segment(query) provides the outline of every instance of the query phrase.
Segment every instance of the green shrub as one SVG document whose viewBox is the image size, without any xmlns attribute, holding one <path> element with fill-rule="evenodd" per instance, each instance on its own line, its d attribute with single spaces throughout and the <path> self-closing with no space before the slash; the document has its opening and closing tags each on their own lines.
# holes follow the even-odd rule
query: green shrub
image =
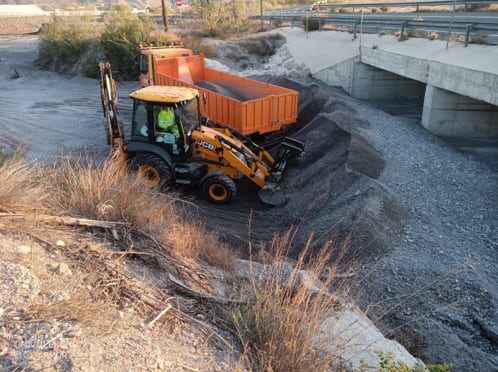
<svg viewBox="0 0 498 372">
<path fill-rule="evenodd" d="M 89 41 L 92 36 L 92 32 L 89 20 L 82 18 L 61 18 L 55 17 L 52 23 L 44 24 L 41 29 L 40 34 L 40 48 L 36 64 L 42 68 L 48 69 L 64 73 L 77 73 L 74 70 L 82 56 L 88 52 L 89 46 Z"/>
<path fill-rule="evenodd" d="M 416 366 L 412 367 L 403 362 L 397 362 L 395 355 L 391 352 L 386 352 L 381 350 L 377 350 L 373 352 L 378 356 L 379 363 L 378 367 L 374 367 L 369 365 L 362 360 L 359 361 L 361 365 L 360 370 L 363 371 L 375 370 L 379 372 L 451 372 L 452 364 L 448 363 L 440 364 L 429 364 L 424 366 L 423 364 L 417 364 Z"/>
<path fill-rule="evenodd" d="M 243 2 L 229 1 L 231 2 L 207 2 L 198 0 L 194 0 L 193 4 L 198 12 L 198 17 L 202 19 L 202 26 L 205 35 L 210 37 L 227 35 L 238 32 L 241 30 L 246 30 L 249 26 L 248 18 L 252 11 L 250 5 Z"/>
<path fill-rule="evenodd" d="M 124 6 L 119 6 L 114 8 L 112 12 L 107 13 L 104 22 L 104 28 L 99 40 L 98 46 L 106 60 L 110 62 L 118 77 L 125 79 L 136 79 L 138 68 L 136 64 L 137 58 L 139 54 L 139 45 L 142 43 L 150 44 L 150 35 L 157 27 L 155 21 L 149 18 L 140 19 L 139 17 L 131 12 L 131 8 Z"/>
</svg>

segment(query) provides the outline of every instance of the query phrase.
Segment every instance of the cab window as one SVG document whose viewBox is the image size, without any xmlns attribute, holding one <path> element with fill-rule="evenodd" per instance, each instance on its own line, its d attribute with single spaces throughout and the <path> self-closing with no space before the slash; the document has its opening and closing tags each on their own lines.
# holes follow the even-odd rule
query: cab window
<svg viewBox="0 0 498 372">
<path fill-rule="evenodd" d="M 195 99 L 189 101 L 183 102 L 179 104 L 179 108 L 176 111 L 176 115 L 180 118 L 182 125 L 183 123 L 183 128 L 186 134 L 192 133 L 190 132 L 197 127 L 199 123 L 198 110 L 198 101 Z"/>
<path fill-rule="evenodd" d="M 148 131 L 147 108 L 147 104 L 142 101 L 134 100 L 134 114 L 132 120 L 132 135 L 137 135 L 147 137 L 148 135 Z"/>
<path fill-rule="evenodd" d="M 143 55 L 142 53 L 140 60 L 140 72 L 143 74 L 147 74 L 149 70 L 148 55 Z"/>
</svg>

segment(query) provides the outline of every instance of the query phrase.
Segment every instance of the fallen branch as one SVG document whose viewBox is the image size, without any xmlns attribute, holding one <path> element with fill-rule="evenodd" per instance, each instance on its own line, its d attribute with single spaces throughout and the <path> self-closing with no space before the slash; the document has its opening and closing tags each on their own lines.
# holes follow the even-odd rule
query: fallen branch
<svg viewBox="0 0 498 372">
<path fill-rule="evenodd" d="M 168 304 L 152 321 L 148 323 L 148 327 L 151 328 L 152 328 L 155 322 L 162 317 L 165 313 L 169 311 L 172 307 L 170 304 Z"/>
<path fill-rule="evenodd" d="M 116 226 L 128 226 L 130 225 L 124 222 L 112 221 L 105 221 L 83 218 L 78 218 L 66 216 L 39 215 L 28 215 L 20 213 L 13 214 L 11 213 L 0 213 L 0 217 L 13 218 L 26 218 L 30 217 L 39 221 L 51 223 L 55 223 L 67 225 L 73 225 L 89 227 L 98 227 L 106 229 L 115 229 Z"/>
<path fill-rule="evenodd" d="M 245 299 L 235 300 L 222 297 L 205 294 L 195 290 L 187 286 L 174 277 L 169 273 L 169 280 L 177 290 L 179 290 L 186 294 L 198 299 L 206 300 L 206 301 L 210 302 L 224 305 L 229 304 L 244 304 L 248 301 Z"/>
</svg>

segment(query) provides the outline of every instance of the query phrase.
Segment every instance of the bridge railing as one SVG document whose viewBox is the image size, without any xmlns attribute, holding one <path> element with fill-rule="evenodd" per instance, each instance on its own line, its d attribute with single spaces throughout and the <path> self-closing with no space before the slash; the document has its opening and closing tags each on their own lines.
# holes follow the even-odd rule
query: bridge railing
<svg viewBox="0 0 498 372">
<path fill-rule="evenodd" d="M 419 16 L 413 13 L 386 13 L 382 14 L 374 13 L 315 13 L 307 12 L 300 14 L 286 14 L 263 16 L 263 20 L 269 22 L 269 28 L 279 27 L 286 25 L 303 27 L 310 31 L 310 23 L 318 24 L 318 31 L 327 27 L 353 33 L 353 40 L 359 31 L 371 33 L 380 32 L 398 33 L 400 40 L 417 34 L 423 35 L 431 33 L 437 33 L 439 38 L 447 38 L 451 35 L 457 35 L 466 46 L 470 43 L 496 44 L 498 35 L 498 14 L 494 13 L 490 16 L 482 17 L 475 17 L 457 16 L 453 13 L 449 12 L 439 14 L 431 13 L 430 17 Z"/>
<path fill-rule="evenodd" d="M 329 9 L 329 10 L 340 9 L 353 9 L 353 13 L 357 9 L 361 9 L 376 8 L 380 9 L 384 8 L 409 7 L 415 7 L 418 12 L 420 8 L 435 7 L 446 7 L 450 8 L 454 6 L 461 6 L 465 12 L 471 7 L 482 5 L 498 4 L 496 0 L 431 0 L 429 1 L 419 1 L 397 2 L 353 3 L 337 3 L 331 4 L 315 3 L 320 9 L 324 10 Z"/>
</svg>

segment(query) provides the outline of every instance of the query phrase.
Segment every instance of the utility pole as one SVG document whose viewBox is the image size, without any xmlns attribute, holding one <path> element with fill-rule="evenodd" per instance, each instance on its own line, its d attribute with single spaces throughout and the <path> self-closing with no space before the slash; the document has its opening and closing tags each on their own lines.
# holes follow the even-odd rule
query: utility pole
<svg viewBox="0 0 498 372">
<path fill-rule="evenodd" d="M 162 8 L 162 15 L 164 27 L 164 31 L 167 32 L 168 30 L 168 21 L 166 7 L 165 0 L 161 0 Z"/>
<path fill-rule="evenodd" d="M 260 0 L 260 31 L 264 31 L 263 22 L 263 0 Z"/>
</svg>

